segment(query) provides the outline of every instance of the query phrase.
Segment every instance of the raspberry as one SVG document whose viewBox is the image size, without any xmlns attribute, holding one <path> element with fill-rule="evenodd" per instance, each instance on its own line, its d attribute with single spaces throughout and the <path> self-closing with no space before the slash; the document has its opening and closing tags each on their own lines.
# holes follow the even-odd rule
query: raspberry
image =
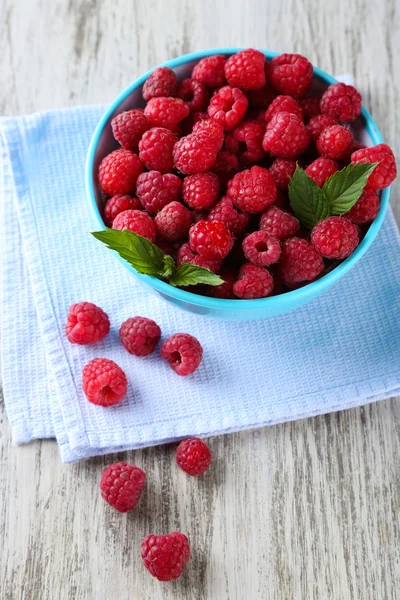
<svg viewBox="0 0 400 600">
<path fill-rule="evenodd" d="M 198 222 L 192 226 L 189 232 L 189 241 L 191 249 L 207 259 L 216 260 L 222 259 L 229 253 L 232 248 L 234 240 L 230 232 L 223 222 L 219 221 L 204 221 Z"/>
<path fill-rule="evenodd" d="M 197 339 L 189 334 L 183 333 L 176 333 L 163 342 L 161 348 L 161 355 L 163 359 L 167 361 L 172 369 L 180 376 L 186 376 L 191 374 L 197 370 L 202 360 L 203 350 L 201 345 Z"/>
<path fill-rule="evenodd" d="M 209 94 L 204 84 L 194 79 L 187 78 L 180 83 L 177 90 L 177 96 L 182 99 L 189 108 L 189 112 L 206 110 L 209 99 Z"/>
<path fill-rule="evenodd" d="M 342 259 L 346 258 L 352 253 L 359 243 L 359 237 L 357 227 L 347 219 L 337 216 L 332 216 L 320 221 L 313 229 L 311 233 L 311 242 L 317 251 L 323 256 L 329 259 Z"/>
<path fill-rule="evenodd" d="M 103 217 L 104 222 L 107 227 L 112 227 L 113 220 L 115 219 L 117 215 L 124 211 L 129 209 L 136 210 L 141 210 L 141 205 L 138 199 L 128 195 L 117 194 L 108 200 L 104 208 Z"/>
<path fill-rule="evenodd" d="M 144 168 L 138 156 L 129 150 L 121 149 L 117 149 L 109 154 L 101 161 L 98 172 L 98 178 L 100 186 L 108 195 L 113 196 L 117 194 L 128 194 L 134 190 L 137 178 L 144 170 Z"/>
<path fill-rule="evenodd" d="M 156 215 L 155 220 L 156 231 L 158 236 L 169 241 L 176 241 L 186 236 L 190 228 L 192 221 L 190 211 L 179 202 L 173 201 L 166 206 Z"/>
<path fill-rule="evenodd" d="M 192 78 L 204 84 L 210 88 L 219 88 L 226 84 L 226 81 L 224 72 L 224 68 L 226 61 L 225 57 L 221 55 L 213 55 L 202 59 L 194 66 L 192 73 Z"/>
<path fill-rule="evenodd" d="M 85 345 L 97 342 L 104 338 L 110 332 L 110 322 L 108 316 L 101 308 L 90 302 L 82 302 L 71 305 L 69 308 L 66 327 L 65 329 L 67 338 L 70 343 Z"/>
<path fill-rule="evenodd" d="M 95 358 L 88 363 L 84 368 L 82 374 L 82 384 L 83 390 L 89 401 L 94 404 L 105 407 L 109 407 L 119 403 L 125 396 L 127 392 L 127 379 L 123 370 L 113 361 L 106 358 Z"/>
<path fill-rule="evenodd" d="M 226 62 L 224 68 L 225 76 L 229 84 L 235 87 L 248 90 L 261 88 L 266 85 L 265 66 L 266 60 L 264 54 L 257 50 L 251 49 L 245 49 L 229 57 Z"/>
<path fill-rule="evenodd" d="M 189 112 L 189 108 L 180 98 L 166 97 L 160 97 L 156 98 L 151 98 L 148 102 L 144 110 L 152 125 L 156 127 L 160 127 L 176 131 L 178 123 L 188 116 Z"/>
<path fill-rule="evenodd" d="M 397 174 L 397 170 L 395 157 L 390 147 L 386 144 L 380 144 L 372 147 L 358 150 L 351 155 L 351 160 L 352 164 L 359 163 L 363 164 L 368 163 L 379 163 L 368 178 L 368 186 L 376 190 L 379 190 L 388 187 L 394 180 Z"/>
<path fill-rule="evenodd" d="M 183 471 L 192 476 L 198 476 L 204 474 L 208 469 L 211 463 L 212 455 L 208 446 L 199 438 L 190 438 L 182 441 L 178 446 L 176 452 L 176 461 L 179 468 Z"/>
<path fill-rule="evenodd" d="M 273 236 L 268 231 L 262 230 L 260 231 L 256 231 L 246 236 L 243 242 L 243 250 L 246 257 L 253 264 L 260 266 L 268 266 L 278 261 L 281 253 L 281 248 L 279 240 Z"/>
<path fill-rule="evenodd" d="M 212 119 L 208 118 L 206 121 L 202 119 L 195 123 L 193 127 L 193 133 L 200 139 L 208 144 L 211 144 L 216 147 L 219 151 L 223 145 L 224 137 L 224 130 L 223 126 Z"/>
<path fill-rule="evenodd" d="M 124 148 L 128 150 L 136 150 L 142 136 L 151 126 L 149 119 L 144 113 L 143 109 L 135 109 L 123 112 L 113 118 L 111 124 L 114 137 L 121 145 Z"/>
<path fill-rule="evenodd" d="M 223 279 L 223 283 L 217 286 L 210 286 L 210 290 L 209 295 L 216 298 L 225 299 L 234 299 L 233 287 L 236 280 L 236 276 L 234 271 L 226 271 L 219 276 Z"/>
<path fill-rule="evenodd" d="M 260 212 L 275 201 L 277 194 L 277 190 L 275 182 L 271 174 L 267 169 L 254 165 L 251 169 L 245 170 L 236 174 L 228 185 L 228 194 L 232 199 L 234 204 L 239 208 L 247 212 L 252 213 Z"/>
<path fill-rule="evenodd" d="M 236 297 L 243 299 L 253 299 L 266 297 L 271 294 L 273 287 L 273 278 L 267 269 L 247 262 L 246 264 L 242 265 L 239 271 L 238 278 L 233 287 L 233 290 Z"/>
<path fill-rule="evenodd" d="M 173 151 L 173 156 L 175 165 L 178 170 L 185 174 L 189 174 L 200 173 L 209 170 L 214 164 L 220 147 L 217 146 L 215 140 L 205 141 L 202 136 L 194 133 L 181 138 L 175 145 Z M 199 124 L 204 122 L 199 122 Z"/>
<path fill-rule="evenodd" d="M 119 331 L 119 336 L 122 344 L 129 353 L 139 357 L 145 357 L 152 353 L 155 349 L 161 337 L 161 330 L 155 321 L 145 317 L 135 316 L 137 317 L 129 318 L 123 322 Z"/>
<path fill-rule="evenodd" d="M 321 257 L 312 245 L 307 241 L 298 237 L 293 237 L 283 242 L 281 257 L 279 265 L 279 273 L 283 283 L 289 287 L 294 287 L 300 283 L 313 280 L 324 270 L 324 263 Z"/>
<path fill-rule="evenodd" d="M 312 141 L 316 142 L 319 136 L 323 130 L 332 125 L 336 125 L 337 121 L 329 115 L 324 114 L 320 114 L 311 118 L 309 122 L 306 127 L 307 130 Z"/>
<path fill-rule="evenodd" d="M 182 183 L 179 176 L 169 173 L 163 175 L 157 171 L 153 170 L 142 174 L 138 177 L 137 184 L 137 195 L 145 210 L 154 215 L 162 209 L 168 204 L 173 201 L 179 200 L 181 193 Z"/>
<path fill-rule="evenodd" d="M 201 173 L 188 176 L 184 179 L 182 190 L 183 199 L 188 206 L 196 210 L 204 210 L 212 207 L 218 199 L 220 186 L 218 177 L 213 173 Z"/>
<path fill-rule="evenodd" d="M 296 167 L 296 163 L 294 160 L 290 160 L 281 158 L 276 158 L 270 167 L 269 170 L 275 181 L 278 188 L 284 191 L 288 191 L 288 186 L 290 179 L 294 174 Z"/>
<path fill-rule="evenodd" d="M 277 92 L 268 82 L 266 86 L 255 90 L 246 90 L 246 95 L 248 99 L 248 104 L 249 108 L 253 109 L 267 109 L 277 95 Z"/>
<path fill-rule="evenodd" d="M 250 221 L 250 215 L 244 212 L 239 211 L 233 204 L 232 199 L 228 196 L 223 196 L 209 213 L 207 219 L 210 221 L 222 221 L 234 237 L 236 237 L 243 231 Z"/>
<path fill-rule="evenodd" d="M 143 211 L 135 210 L 126 210 L 118 215 L 114 220 L 113 225 L 113 229 L 122 230 L 129 230 L 149 239 L 154 244 L 156 237 L 156 231 L 154 222 L 150 216 Z"/>
<path fill-rule="evenodd" d="M 269 106 L 265 114 L 265 118 L 266 122 L 270 121 L 274 115 L 280 112 L 286 112 L 291 113 L 297 116 L 299 120 L 303 121 L 303 111 L 299 104 L 297 103 L 295 99 L 290 96 L 280 95 L 275 98 Z"/>
<path fill-rule="evenodd" d="M 199 111 L 201 112 L 191 112 L 188 117 L 185 118 L 180 125 L 183 135 L 189 135 L 192 131 L 194 126 L 198 121 L 209 120 L 208 112 Z"/>
<path fill-rule="evenodd" d="M 240 159 L 242 163 L 247 164 L 255 163 L 262 159 L 264 155 L 264 151 L 262 145 L 265 127 L 260 121 L 253 120 L 243 122 L 236 127 L 233 131 L 227 134 L 226 138 L 231 137 L 234 141 L 232 152 L 236 145 L 236 155 L 240 150 L 243 145 L 243 152 L 240 153 Z"/>
<path fill-rule="evenodd" d="M 321 157 L 313 161 L 305 170 L 305 171 L 310 178 L 315 181 L 318 187 L 322 187 L 326 180 L 339 170 L 339 165 L 334 161 L 330 159 Z"/>
<path fill-rule="evenodd" d="M 195 254 L 191 249 L 189 243 L 184 243 L 181 247 L 178 252 L 177 259 L 177 264 L 187 263 L 195 265 L 201 267 L 206 268 L 215 273 L 219 272 L 221 265 L 221 261 L 208 259 L 198 254 Z"/>
<path fill-rule="evenodd" d="M 273 86 L 282 94 L 298 97 L 304 96 L 310 88 L 312 82 L 313 72 L 313 68 L 310 62 L 304 57 L 298 54 L 283 54 L 273 58 L 269 64 L 268 73 L 269 78 Z"/>
<path fill-rule="evenodd" d="M 170 581 L 178 578 L 182 573 L 186 563 L 190 557 L 190 549 L 187 537 L 181 533 L 175 532 L 169 534 L 156 536 L 152 534 L 145 537 L 141 543 L 141 555 L 145 568 L 155 577 L 160 581 Z"/>
<path fill-rule="evenodd" d="M 139 144 L 139 157 L 147 169 L 159 171 L 163 173 L 171 172 L 173 168 L 173 149 L 178 137 L 168 129 L 156 127 L 151 129 L 144 134 Z"/>
<path fill-rule="evenodd" d="M 323 130 L 317 140 L 316 149 L 321 156 L 335 160 L 344 160 L 349 158 L 353 147 L 353 137 L 350 130 L 340 125 L 331 125 Z"/>
<path fill-rule="evenodd" d="M 320 102 L 320 107 L 321 113 L 330 115 L 338 121 L 352 121 L 358 117 L 361 112 L 362 98 L 354 86 L 341 83 L 337 83 L 330 85 L 323 95 Z"/>
<path fill-rule="evenodd" d="M 248 105 L 248 101 L 246 97 L 240 89 L 229 86 L 224 86 L 215 93 L 211 99 L 208 108 L 208 113 L 211 118 L 221 125 L 226 130 L 233 129 L 243 118 L 246 112 Z"/>
<path fill-rule="evenodd" d="M 127 512 L 133 509 L 139 501 L 145 483 L 146 475 L 142 470 L 134 465 L 122 462 L 109 465 L 103 471 L 100 484 L 101 495 L 104 500 L 121 513 Z"/>
<path fill-rule="evenodd" d="M 373 221 L 379 212 L 380 204 L 379 196 L 377 194 L 375 190 L 369 187 L 365 187 L 361 195 L 353 207 L 345 214 L 343 216 L 349 219 L 355 224 L 360 225 Z"/>
<path fill-rule="evenodd" d="M 176 92 L 176 76 L 173 70 L 167 67 L 160 67 L 155 69 L 144 83 L 142 91 L 143 98 L 148 101 L 152 98 L 174 96 Z"/>
<path fill-rule="evenodd" d="M 291 214 L 281 209 L 274 205 L 268 207 L 261 217 L 259 226 L 260 230 L 264 230 L 276 238 L 282 241 L 294 236 L 300 229 L 300 224 L 297 218 Z"/>
<path fill-rule="evenodd" d="M 320 114 L 320 96 L 309 96 L 302 99 L 299 103 L 303 111 L 304 117 L 307 119 L 311 119 L 311 118 Z"/>
<path fill-rule="evenodd" d="M 267 125 L 263 141 L 263 147 L 265 151 L 269 151 L 272 154 L 281 158 L 294 158 L 306 150 L 309 143 L 309 135 L 302 121 L 299 120 L 297 116 L 291 113 L 282 112 L 274 115 L 271 120 Z"/>
</svg>

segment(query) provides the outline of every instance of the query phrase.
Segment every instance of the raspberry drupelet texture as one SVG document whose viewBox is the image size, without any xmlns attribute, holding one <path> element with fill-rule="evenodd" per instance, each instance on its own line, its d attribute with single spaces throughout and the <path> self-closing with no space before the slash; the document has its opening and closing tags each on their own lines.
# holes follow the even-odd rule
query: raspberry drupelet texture
<svg viewBox="0 0 400 600">
<path fill-rule="evenodd" d="M 359 243 L 359 237 L 357 227 L 347 219 L 339 216 L 332 216 L 320 221 L 313 229 L 311 233 L 311 242 L 318 252 L 324 257 L 330 259 L 336 259 L 340 260 L 346 258 L 352 253 Z"/>
<path fill-rule="evenodd" d="M 178 176 L 171 173 L 163 174 L 157 171 L 153 170 L 142 174 L 138 177 L 136 191 L 138 197 L 144 209 L 154 216 L 170 202 L 179 200 L 181 195 L 182 182 Z"/>
<path fill-rule="evenodd" d="M 250 215 L 237 209 L 234 205 L 231 197 L 227 196 L 223 196 L 211 210 L 207 216 L 207 220 L 212 221 L 222 221 L 234 237 L 239 236 L 249 223 L 250 219 Z"/>
<path fill-rule="evenodd" d="M 313 75 L 313 68 L 310 62 L 304 57 L 298 54 L 283 54 L 273 58 L 269 64 L 268 73 L 269 79 L 274 87 L 282 94 L 289 95 L 297 98 L 305 95 L 310 88 Z"/>
<path fill-rule="evenodd" d="M 151 129 L 144 134 L 139 144 L 139 157 L 147 169 L 159 171 L 162 173 L 167 173 L 172 171 L 174 165 L 173 160 L 173 149 L 177 139 L 177 135 L 167 129 L 157 127 Z"/>
<path fill-rule="evenodd" d="M 203 348 L 197 339 L 189 334 L 183 333 L 176 333 L 163 342 L 161 348 L 161 355 L 163 359 L 167 361 L 171 368 L 180 376 L 186 376 L 195 372 L 199 366 L 201 362 L 203 354 Z"/>
<path fill-rule="evenodd" d="M 173 151 L 173 155 L 175 167 L 184 174 L 193 174 L 207 171 L 212 168 L 216 161 L 218 151 L 220 150 L 223 140 L 219 143 L 215 138 L 207 138 L 207 135 L 201 131 L 200 133 L 193 133 L 181 138 L 175 145 Z M 200 125 L 209 121 L 201 121 L 195 125 Z"/>
<path fill-rule="evenodd" d="M 233 289 L 235 296 L 241 299 L 253 299 L 267 297 L 272 293 L 273 287 L 273 278 L 269 271 L 263 267 L 258 266 L 251 263 L 246 263 L 240 267 L 238 278 L 233 287 Z"/>
<path fill-rule="evenodd" d="M 122 323 L 119 332 L 119 336 L 122 344 L 129 353 L 139 357 L 146 357 L 154 351 L 161 337 L 161 330 L 155 321 L 145 317 L 136 316 L 128 319 Z"/>
<path fill-rule="evenodd" d="M 272 164 L 269 169 L 269 170 L 275 181 L 278 188 L 283 191 L 287 191 L 289 182 L 291 177 L 293 176 L 296 169 L 296 162 L 293 160 L 285 159 L 281 158 L 277 158 Z"/>
<path fill-rule="evenodd" d="M 311 163 L 305 170 L 308 176 L 320 187 L 322 187 L 326 180 L 339 170 L 339 165 L 334 161 L 328 158 L 320 157 Z"/>
<path fill-rule="evenodd" d="M 185 102 L 179 98 L 167 97 L 160 97 L 156 98 L 151 98 L 148 102 L 144 110 L 145 114 L 149 119 L 153 127 L 160 127 L 176 131 L 178 123 L 188 116 L 189 112 L 189 109 Z"/>
<path fill-rule="evenodd" d="M 265 230 L 260 230 L 252 233 L 245 237 L 243 241 L 243 250 L 246 257 L 253 264 L 260 266 L 268 266 L 277 262 L 279 259 L 281 252 L 281 246 L 278 239 Z"/>
<path fill-rule="evenodd" d="M 281 257 L 279 264 L 279 274 L 284 284 L 289 287 L 294 287 L 304 282 L 311 282 L 324 270 L 324 264 L 323 260 L 311 243 L 302 238 L 294 237 L 283 242 Z"/>
<path fill-rule="evenodd" d="M 285 112 L 281 112 L 274 115 L 267 125 L 263 141 L 263 149 L 278 157 L 292 159 L 305 151 L 309 145 L 310 137 L 304 124 L 297 116 L 292 113 Z"/>
<path fill-rule="evenodd" d="M 114 137 L 124 149 L 136 151 L 143 134 L 151 127 L 151 124 L 143 109 L 135 109 L 123 112 L 113 118 L 111 124 Z"/>
<path fill-rule="evenodd" d="M 224 130 L 223 126 L 212 119 L 208 118 L 207 120 L 201 120 L 197 121 L 193 127 L 192 133 L 198 137 L 203 143 L 211 144 L 220 150 L 223 144 L 224 138 Z"/>
<path fill-rule="evenodd" d="M 338 121 L 345 122 L 353 121 L 355 119 L 359 116 L 361 112 L 362 100 L 361 96 L 354 86 L 345 84 L 340 82 L 330 85 L 323 95 L 320 102 L 320 107 L 321 113 L 330 115 Z"/>
<path fill-rule="evenodd" d="M 205 473 L 208 469 L 212 460 L 212 455 L 208 446 L 199 438 L 190 438 L 182 441 L 178 446 L 176 452 L 176 460 L 178 467 L 189 475 L 194 476 L 199 476 Z"/>
<path fill-rule="evenodd" d="M 192 226 L 189 232 L 189 241 L 192 251 L 196 252 L 205 258 L 213 260 L 219 260 L 224 258 L 231 251 L 234 241 L 234 239 L 229 230 L 222 221 L 208 221 L 204 220 L 198 222 Z"/>
<path fill-rule="evenodd" d="M 358 150 L 352 153 L 351 158 L 352 164 L 359 163 L 363 164 L 368 163 L 379 163 L 368 177 L 368 186 L 376 190 L 384 189 L 390 185 L 395 179 L 397 174 L 397 170 L 395 157 L 390 147 L 386 144 L 380 144 L 375 146 Z"/>
<path fill-rule="evenodd" d="M 216 298 L 225 299 L 234 299 L 233 287 L 236 280 L 236 276 L 235 271 L 231 270 L 226 270 L 218 275 L 223 279 L 223 283 L 217 286 L 210 286 L 209 295 Z"/>
<path fill-rule="evenodd" d="M 84 368 L 82 374 L 82 384 L 83 390 L 89 402 L 104 407 L 109 407 L 118 404 L 126 396 L 127 390 L 127 379 L 123 370 L 113 361 L 106 358 L 95 358 L 88 363 Z"/>
<path fill-rule="evenodd" d="M 225 76 L 230 85 L 246 90 L 262 88 L 266 83 L 265 66 L 266 62 L 265 55 L 260 51 L 252 49 L 247 49 L 238 52 L 227 59 L 224 68 Z"/>
<path fill-rule="evenodd" d="M 100 484 L 101 495 L 103 499 L 119 512 L 124 513 L 133 509 L 139 501 L 145 483 L 146 475 L 142 470 L 134 465 L 123 462 L 108 465 L 103 471 Z"/>
<path fill-rule="evenodd" d="M 143 211 L 135 210 L 126 210 L 118 215 L 114 220 L 113 225 L 113 229 L 122 230 L 128 230 L 147 238 L 154 244 L 156 237 L 156 230 L 154 222 L 150 216 Z"/>
<path fill-rule="evenodd" d="M 175 96 L 176 90 L 176 76 L 173 70 L 167 67 L 160 67 L 155 69 L 144 83 L 142 91 L 143 98 L 148 102 L 151 98 L 160 97 L 168 97 Z"/>
<path fill-rule="evenodd" d="M 112 224 L 117 215 L 126 210 L 140 210 L 142 207 L 140 201 L 136 198 L 129 195 L 124 195 L 118 194 L 107 200 L 104 208 L 103 217 L 104 222 L 107 227 L 112 227 Z"/>
<path fill-rule="evenodd" d="M 190 112 L 206 110 L 209 99 L 209 92 L 204 84 L 194 79 L 187 78 L 180 83 L 177 90 L 177 97 L 183 100 L 188 107 Z"/>
<path fill-rule="evenodd" d="M 208 210 L 215 204 L 219 196 L 220 186 L 218 177 L 212 172 L 195 174 L 185 177 L 182 188 L 182 194 L 184 202 L 190 207 L 196 210 Z"/>
<path fill-rule="evenodd" d="M 380 206 L 380 200 L 376 191 L 372 188 L 366 186 L 356 203 L 350 210 L 350 211 L 343 215 L 355 224 L 360 225 L 372 222 L 378 214 Z"/>
<path fill-rule="evenodd" d="M 268 206 L 274 202 L 277 196 L 277 189 L 275 181 L 271 174 L 267 169 L 257 166 L 251 168 L 240 172 L 235 175 L 228 185 L 228 194 L 232 199 L 234 204 L 239 208 L 249 213 L 256 213 L 265 210 Z"/>
<path fill-rule="evenodd" d="M 141 543 L 141 555 L 144 566 L 152 575 L 160 581 L 170 581 L 178 578 L 182 573 L 186 564 L 190 557 L 190 549 L 187 537 L 181 533 L 175 532 L 164 535 L 155 535 L 151 534 L 145 537 Z"/>
<path fill-rule="evenodd" d="M 164 207 L 155 217 L 155 224 L 157 233 L 157 237 L 173 242 L 181 239 L 187 235 L 192 223 L 192 216 L 189 210 L 179 202 L 173 201 Z"/>
<path fill-rule="evenodd" d="M 259 226 L 260 230 L 264 230 L 276 238 L 282 241 L 295 236 L 300 229 L 300 223 L 296 217 L 286 211 L 283 210 L 274 205 L 268 207 L 261 217 Z"/>
<path fill-rule="evenodd" d="M 224 86 L 217 91 L 212 97 L 207 110 L 210 117 L 222 126 L 226 130 L 230 130 L 232 129 L 241 122 L 247 110 L 248 104 L 247 98 L 239 88 L 234 88 L 230 86 Z"/>
<path fill-rule="evenodd" d="M 309 96 L 302 99 L 299 103 L 303 111 L 304 117 L 307 121 L 308 120 L 315 116 L 320 114 L 320 96 Z"/>
<path fill-rule="evenodd" d="M 319 136 L 323 130 L 332 125 L 336 125 L 337 121 L 329 115 L 325 114 L 320 114 L 311 118 L 309 122 L 306 127 L 310 137 L 311 141 L 316 142 Z"/>
<path fill-rule="evenodd" d="M 110 322 L 107 314 L 101 308 L 90 302 L 82 302 L 71 305 L 69 308 L 66 327 L 65 330 L 67 338 L 70 343 L 85 345 L 97 342 L 104 338 L 110 332 Z"/>
<path fill-rule="evenodd" d="M 274 115 L 280 112 L 286 112 L 294 114 L 299 118 L 299 120 L 303 121 L 303 110 L 295 99 L 290 96 L 280 95 L 275 98 L 271 103 L 266 111 L 265 116 L 266 123 L 270 121 Z"/>
<path fill-rule="evenodd" d="M 187 263 L 195 265 L 199 267 L 206 268 L 215 273 L 218 273 L 221 267 L 221 260 L 216 260 L 208 259 L 204 257 L 199 254 L 195 254 L 191 249 L 189 243 L 184 243 L 178 251 L 177 258 L 177 264 Z"/>
<path fill-rule="evenodd" d="M 226 134 L 226 149 L 239 156 L 240 162 L 245 165 L 249 164 L 253 164 L 261 160 L 265 154 L 262 144 L 265 128 L 264 124 L 258 120 L 249 120 L 241 123 L 230 132 Z"/>
<path fill-rule="evenodd" d="M 345 160 L 350 158 L 353 146 L 353 135 L 349 129 L 340 125 L 333 125 L 323 129 L 323 130 L 317 140 L 316 147 L 319 154 L 324 157 L 334 160 Z"/>
<path fill-rule="evenodd" d="M 213 55 L 202 59 L 197 63 L 193 69 L 192 76 L 194 79 L 204 84 L 210 88 L 218 88 L 224 86 L 226 82 L 224 70 L 226 59 L 223 55 Z"/>
<path fill-rule="evenodd" d="M 100 186 L 105 193 L 111 196 L 118 194 L 128 194 L 134 191 L 137 178 L 144 170 L 143 165 L 137 155 L 129 150 L 121 149 L 117 149 L 108 155 L 101 161 L 98 172 L 98 178 Z"/>
</svg>

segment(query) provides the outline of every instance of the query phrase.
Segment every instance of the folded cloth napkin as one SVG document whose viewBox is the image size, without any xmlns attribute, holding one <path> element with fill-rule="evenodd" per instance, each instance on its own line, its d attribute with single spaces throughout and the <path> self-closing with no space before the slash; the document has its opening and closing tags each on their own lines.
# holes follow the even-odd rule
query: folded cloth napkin
<svg viewBox="0 0 400 600">
<path fill-rule="evenodd" d="M 2 224 L 2 361 L 4 396 L 14 441 L 20 444 L 39 437 L 56 437 L 64 463 L 99 454 L 163 443 L 189 435 L 203 436 L 252 428 L 340 410 L 400 394 L 400 239 L 390 211 L 376 240 L 358 264 L 325 294 L 302 308 L 274 319 L 245 323 L 212 321 L 180 311 L 150 293 L 89 233 L 93 227 L 87 210 L 83 183 L 85 158 L 90 138 L 104 107 L 86 107 L 45 112 L 31 116 L 0 119 L 2 162 L 0 189 Z M 159 323 L 164 337 L 181 330 L 197 336 L 204 348 L 204 360 L 194 376 L 180 379 L 156 353 L 143 360 L 129 355 L 119 343 L 118 328 L 125 319 L 135 315 L 149 316 Z M 125 370 L 129 383 L 127 396 L 121 404 L 106 410 L 88 403 L 81 389 L 81 375 L 84 365 L 95 357 L 110 357 Z M 111 319 L 111 332 L 103 341 L 91 346 L 70 345 L 63 330 L 69 305 L 84 299 L 102 306 Z"/>
</svg>

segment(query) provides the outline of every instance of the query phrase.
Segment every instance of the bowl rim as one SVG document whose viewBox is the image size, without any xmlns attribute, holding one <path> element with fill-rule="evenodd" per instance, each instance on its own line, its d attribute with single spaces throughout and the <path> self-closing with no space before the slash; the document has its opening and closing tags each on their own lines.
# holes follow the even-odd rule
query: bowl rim
<svg viewBox="0 0 400 600">
<path fill-rule="evenodd" d="M 390 186 L 381 191 L 380 210 L 363 239 L 352 255 L 331 271 L 319 279 L 300 288 L 278 295 L 264 298 L 243 300 L 239 299 L 222 299 L 203 296 L 172 286 L 166 282 L 151 276 L 140 274 L 128 263 L 115 252 L 116 257 L 138 278 L 158 291 L 183 303 L 207 308 L 227 311 L 269 309 L 289 307 L 303 302 L 309 295 L 310 300 L 324 291 L 351 269 L 357 261 L 361 258 L 372 243 L 382 225 L 388 207 L 390 194 Z M 97 225 L 102 229 L 106 228 L 97 204 L 94 186 L 94 165 L 97 147 L 104 129 L 112 117 L 117 114 L 120 106 L 135 90 L 143 84 L 156 67 L 154 67 L 142 75 L 125 88 L 110 105 L 101 118 L 93 134 L 88 150 L 85 169 L 85 181 L 86 195 L 90 210 Z M 228 47 L 203 50 L 179 56 L 157 66 L 168 66 L 173 69 L 214 54 L 231 55 L 245 48 L 239 47 Z M 374 145 L 384 142 L 381 132 L 367 109 L 362 105 L 361 116 L 364 121 L 364 126 Z M 339 81 L 317 67 L 313 66 L 314 77 L 330 85 Z M 269 60 L 281 53 L 259 49 Z"/>
</svg>

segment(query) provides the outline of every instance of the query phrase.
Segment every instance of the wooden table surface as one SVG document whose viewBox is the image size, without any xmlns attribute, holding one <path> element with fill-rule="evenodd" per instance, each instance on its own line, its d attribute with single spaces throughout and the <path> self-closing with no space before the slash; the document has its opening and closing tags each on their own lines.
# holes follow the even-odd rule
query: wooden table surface
<svg viewBox="0 0 400 600">
<path fill-rule="evenodd" d="M 400 404 L 394 399 L 357 409 L 209 440 L 216 461 L 206 478 L 190 479 L 174 467 L 173 448 L 161 447 L 90 460 L 71 466 L 61 465 L 54 441 L 39 441 L 20 447 L 13 446 L 2 402 L 0 420 L 0 600 L 183 600 L 395 600 L 400 594 L 400 502 Z M 264 0 L 130 0 L 0 0 L 0 114 L 13 115 L 59 106 L 107 102 L 140 73 L 169 58 L 198 49 L 222 46 L 249 46 L 304 53 L 314 63 L 330 73 L 352 73 L 387 142 L 400 154 L 399 96 L 400 6 L 396 0 L 338 0 L 331 2 Z M 140 539 L 149 532 L 166 532 L 178 529 L 190 535 L 193 557 L 179 582 L 160 584 L 143 569 L 138 552 Z M 139 509 L 121 517 L 99 498 L 98 481 L 105 464 L 118 459 L 133 461 L 150 475 Z M 392 205 L 400 217 L 399 183 L 393 186 Z"/>
</svg>

